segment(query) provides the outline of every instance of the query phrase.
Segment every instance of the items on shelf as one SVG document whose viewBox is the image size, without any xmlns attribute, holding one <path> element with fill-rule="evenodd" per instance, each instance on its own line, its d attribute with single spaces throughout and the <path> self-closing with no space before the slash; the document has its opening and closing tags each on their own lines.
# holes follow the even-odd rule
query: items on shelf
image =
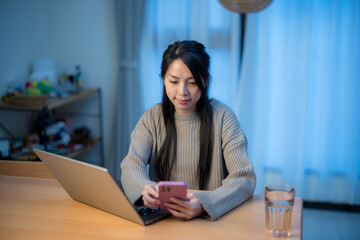
<svg viewBox="0 0 360 240">
<path fill-rule="evenodd" d="M 80 65 L 76 65 L 75 68 L 75 73 L 73 74 L 67 74 L 65 73 L 60 76 L 58 82 L 58 87 L 57 89 L 59 93 L 69 92 L 70 93 L 76 93 L 81 91 L 83 87 L 83 74 Z"/>
<path fill-rule="evenodd" d="M 45 106 L 47 100 L 51 93 L 54 89 L 54 87 L 50 81 L 46 79 L 43 79 L 38 82 L 34 81 L 31 84 L 28 80 L 24 86 L 20 85 L 16 85 L 14 88 L 10 86 L 9 87 L 6 94 L 2 96 L 2 101 L 8 103 L 12 103 L 17 105 L 26 106 L 31 106 L 35 107 L 40 106 L 40 107 Z"/>
<path fill-rule="evenodd" d="M 71 133 L 69 132 L 65 119 L 48 124 L 50 120 L 44 120 L 46 113 L 40 116 L 38 122 L 38 128 L 43 128 L 46 124 L 45 130 L 38 131 L 38 133 L 33 133 L 28 135 L 23 138 L 17 138 L 6 140 L 0 140 L 0 159 L 29 160 L 37 160 L 37 156 L 33 153 L 32 149 L 35 148 L 48 151 L 56 154 L 65 155 L 72 152 L 83 149 L 87 146 L 95 143 L 91 139 L 91 134 L 89 129 L 84 126 L 76 129 Z M 46 136 L 42 135 L 46 132 Z"/>
<path fill-rule="evenodd" d="M 91 139 L 91 133 L 90 129 L 85 126 L 74 129 L 74 130 L 71 136 L 72 142 L 75 143 L 85 145 L 89 145 L 94 144 L 94 141 L 92 137 Z"/>
<path fill-rule="evenodd" d="M 0 159 L 12 160 L 10 159 L 33 160 L 32 148 L 34 147 L 48 151 L 72 157 L 77 156 L 88 149 L 92 149 L 95 145 L 99 144 L 100 161 L 99 165 L 104 166 L 102 131 L 101 97 L 101 91 L 97 88 L 91 89 L 84 89 L 77 94 L 70 94 L 68 99 L 56 98 L 49 100 L 45 106 L 40 107 L 20 106 L 16 106 L 12 104 L 8 104 L 0 103 L 0 110 L 7 111 L 7 110 L 24 112 L 22 111 L 28 111 L 37 114 L 38 119 L 32 117 L 31 130 L 26 133 L 32 133 L 24 137 L 24 132 L 19 139 L 15 137 L 19 134 L 14 134 L 9 129 L 6 123 L 4 125 L 0 120 L 0 130 L 3 130 L 7 137 L 0 138 Z M 57 111 L 59 108 L 70 105 L 75 102 L 85 98 L 94 94 L 97 94 L 98 108 L 98 114 L 90 115 L 84 114 L 80 112 L 75 112 Z M 64 131 L 63 124 L 59 124 L 59 119 L 55 120 L 51 119 L 56 116 L 64 116 L 68 115 L 70 120 L 74 116 L 80 116 L 93 117 L 97 119 L 99 132 L 100 136 L 94 138 L 87 127 L 78 124 L 82 124 L 76 120 L 76 126 L 70 127 L 67 119 L 61 119 L 65 124 L 67 131 Z M 30 87 L 31 83 L 28 83 L 26 87 Z M 91 121 L 89 124 L 93 124 Z M 69 141 L 69 135 L 71 140 Z"/>
<path fill-rule="evenodd" d="M 49 59 L 36 60 L 34 64 L 34 70 L 27 80 L 22 83 L 13 83 L 9 85 L 7 91 L 2 97 L 3 102 L 22 106 L 41 107 L 45 106 L 46 102 L 49 97 L 54 97 L 67 98 L 72 93 L 78 93 L 82 91 L 83 87 L 83 73 L 80 65 L 75 65 L 75 72 L 72 74 L 64 74 L 59 77 L 57 82 L 55 75 L 55 65 L 53 60 Z"/>
<path fill-rule="evenodd" d="M 29 81 L 33 82 L 34 81 L 38 82 L 39 81 L 43 79 L 47 79 L 51 84 L 52 85 L 54 85 L 56 81 L 56 67 L 55 60 L 50 58 L 44 58 L 40 59 L 36 59 L 33 64 L 32 67 L 32 72 L 29 77 Z"/>
</svg>

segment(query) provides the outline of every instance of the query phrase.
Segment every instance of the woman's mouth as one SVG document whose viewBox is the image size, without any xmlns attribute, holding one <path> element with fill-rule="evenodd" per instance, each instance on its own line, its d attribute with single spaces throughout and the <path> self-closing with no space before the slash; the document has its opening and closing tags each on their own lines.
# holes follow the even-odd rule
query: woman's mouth
<svg viewBox="0 0 360 240">
<path fill-rule="evenodd" d="M 188 100 L 184 100 L 176 99 L 178 103 L 183 104 L 185 104 L 190 101 Z"/>
</svg>

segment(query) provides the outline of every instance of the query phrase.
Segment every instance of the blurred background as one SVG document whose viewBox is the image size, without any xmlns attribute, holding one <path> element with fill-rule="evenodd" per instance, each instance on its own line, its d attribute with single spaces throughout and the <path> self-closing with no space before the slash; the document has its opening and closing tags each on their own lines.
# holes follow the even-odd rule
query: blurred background
<svg viewBox="0 0 360 240">
<path fill-rule="evenodd" d="M 100 114 L 103 119 L 102 130 L 95 130 L 93 121 L 80 117 L 68 117 L 72 128 L 85 125 L 96 135 L 103 130 L 104 159 L 100 160 L 98 147 L 78 155 L 78 159 L 107 167 L 117 180 L 120 176 L 120 163 L 127 153 L 131 133 L 141 114 L 149 107 L 161 101 L 162 83 L 159 75 L 162 52 L 174 41 L 187 39 L 196 40 L 204 44 L 212 59 L 211 65 L 212 83 L 210 96 L 224 102 L 234 110 L 248 140 L 248 153 L 257 175 L 256 193 L 262 194 L 265 183 L 276 182 L 286 182 L 296 186 L 297 196 L 308 202 L 322 202 L 353 206 L 360 205 L 360 0 L 275 0 L 260 12 L 242 14 L 229 11 L 216 0 L 35 0 L 0 0 L 0 92 L 3 96 L 12 86 L 27 82 L 34 69 L 34 63 L 43 59 L 49 59 L 54 63 L 55 89 L 60 75 L 75 73 L 77 64 L 81 66 L 84 88 L 100 88 L 103 100 L 98 103 L 96 97 L 88 99 L 80 106 L 70 105 L 70 111 L 92 111 L 101 103 Z M 0 138 L 9 138 L 7 128 L 12 130 L 12 136 L 21 137 L 31 132 L 34 116 L 30 113 L 6 111 L 0 110 Z"/>
</svg>

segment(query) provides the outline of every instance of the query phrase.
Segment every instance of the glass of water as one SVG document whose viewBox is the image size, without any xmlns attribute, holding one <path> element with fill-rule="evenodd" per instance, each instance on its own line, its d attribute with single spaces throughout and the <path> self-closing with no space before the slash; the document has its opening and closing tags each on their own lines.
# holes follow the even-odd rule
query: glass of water
<svg viewBox="0 0 360 240">
<path fill-rule="evenodd" d="M 270 184 L 265 186 L 265 204 L 266 226 L 266 233 L 274 237 L 289 237 L 291 234 L 290 228 L 291 224 L 292 211 L 294 203 L 295 192 L 295 188 L 290 185 L 286 184 Z"/>
</svg>

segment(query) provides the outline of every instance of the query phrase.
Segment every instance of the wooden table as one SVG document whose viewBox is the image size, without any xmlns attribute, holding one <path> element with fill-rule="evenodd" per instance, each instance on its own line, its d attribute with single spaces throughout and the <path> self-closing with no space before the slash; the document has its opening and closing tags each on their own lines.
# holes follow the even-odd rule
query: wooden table
<svg viewBox="0 0 360 240">
<path fill-rule="evenodd" d="M 181 239 L 222 239 L 272 239 L 265 234 L 264 200 L 262 196 L 256 195 L 243 204 L 214 222 L 199 218 L 187 221 L 171 217 L 145 227 L 73 200 L 67 194 L 56 179 L 50 179 L 0 175 L 0 239 L 142 239 L 151 240 L 168 239 L 172 240 Z M 292 235 L 289 239 L 302 239 L 302 200 L 296 197 L 292 221 Z"/>
</svg>

